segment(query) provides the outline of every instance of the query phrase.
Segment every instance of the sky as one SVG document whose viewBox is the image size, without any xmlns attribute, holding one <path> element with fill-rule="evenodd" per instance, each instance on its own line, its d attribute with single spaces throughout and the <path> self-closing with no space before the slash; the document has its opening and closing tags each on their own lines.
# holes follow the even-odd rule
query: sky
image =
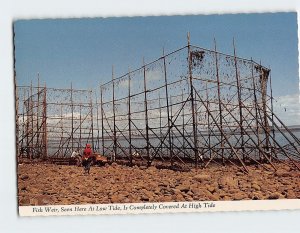
<svg viewBox="0 0 300 233">
<path fill-rule="evenodd" d="M 12 41 L 11 34 L 12 22 L 17 18 L 73 17 L 86 16 L 96 16 L 172 14 L 180 14 L 206 12 L 262 12 L 300 10 L 299 0 L 267 0 L 263 1 L 255 0 L 238 1 L 234 0 L 204 0 L 200 1 L 190 0 L 173 0 L 171 5 L 169 1 L 154 0 L 141 2 L 137 0 L 129 0 L 125 1 L 119 0 L 87 0 L 83 1 L 65 0 L 45 0 L 41 1 L 35 0 L 4 0 L 1 5 L 0 50 L 4 59 L 0 59 L 1 75 L 0 84 L 1 106 L 5 114 L 0 114 L 1 141 L 0 146 L 4 154 L 13 156 L 2 156 L 1 178 L 1 207 L 6 210 L 1 212 L 1 217 L 6 220 L 1 222 L 1 229 L 7 229 L 7 232 L 41 232 L 40 228 L 45 232 L 81 232 L 86 230 L 86 225 L 94 226 L 88 232 L 97 232 L 101 231 L 108 232 L 132 232 L 134 227 L 135 231 L 150 232 L 170 231 L 175 232 L 197 232 L 200 225 L 203 232 L 239 232 L 244 225 L 243 232 L 271 232 L 275 233 L 288 232 L 300 232 L 299 217 L 300 211 L 257 211 L 206 213 L 177 214 L 122 216 L 90 216 L 86 217 L 78 216 L 69 217 L 21 218 L 17 215 L 16 206 L 16 182 L 15 159 L 15 136 L 14 107 L 12 77 Z M 55 72 L 57 67 L 48 68 L 46 72 L 38 66 L 31 72 L 24 73 L 22 82 L 28 84 L 35 77 L 37 71 L 43 72 L 41 79 L 51 76 L 48 72 Z M 231 53 L 231 35 L 222 42 L 222 35 L 218 39 L 218 46 L 220 50 L 226 50 L 226 45 Z M 204 45 L 205 41 L 198 34 L 205 35 L 200 28 L 196 38 L 195 29 L 191 34 L 192 43 Z M 148 60 L 150 59 L 149 50 L 143 49 L 135 59 L 136 64 L 140 64 L 143 56 Z M 239 55 L 242 49 L 249 49 L 243 45 L 243 41 L 236 41 Z M 161 53 L 161 44 L 157 43 L 157 48 L 153 49 L 154 57 Z M 180 35 L 179 42 L 180 46 L 185 44 L 185 35 Z M 114 62 L 118 73 L 124 72 L 119 63 Z M 255 48 L 244 55 L 248 57 L 254 56 Z M 272 69 L 274 78 L 276 67 L 277 73 L 282 70 L 273 65 Z M 212 47 L 212 33 L 206 45 Z M 53 82 L 47 81 L 52 86 L 58 86 L 58 81 Z M 262 59 L 261 52 L 257 50 L 257 59 Z M 110 77 L 111 61 L 106 70 Z M 170 51 L 171 47 L 169 42 L 163 45 Z M 297 61 L 294 57 L 288 57 L 287 61 Z M 151 41 L 158 40 L 162 37 L 151 37 Z M 25 60 L 31 59 L 31 57 L 24 54 Z M 298 85 L 291 85 L 295 92 Z M 275 90 L 279 94 L 280 87 Z M 100 74 L 96 74 L 98 81 Z M 260 48 L 266 47 L 264 43 Z M 234 217 L 235 223 L 231 224 Z M 225 45 L 221 47 L 221 42 Z M 69 86 L 68 81 L 65 85 Z"/>
<path fill-rule="evenodd" d="M 42 83 L 46 82 L 48 87 L 70 88 L 72 82 L 73 88 L 96 88 L 112 79 L 112 66 L 114 66 L 114 77 L 127 73 L 129 66 L 132 70 L 143 65 L 143 59 L 147 63 L 160 57 L 164 47 L 165 53 L 171 52 L 187 44 L 187 31 L 191 36 L 191 44 L 212 50 L 214 37 L 216 39 L 218 50 L 224 53 L 233 54 L 232 40 L 235 38 L 237 56 L 245 58 L 252 58 L 263 66 L 271 68 L 273 95 L 277 100 L 274 104 L 279 113 L 288 116 L 289 124 L 300 124 L 300 111 L 295 111 L 294 107 L 299 98 L 298 50 L 297 27 L 297 13 L 265 13 L 263 14 L 195 15 L 183 16 L 138 17 L 112 18 L 55 19 L 21 20 L 14 22 L 14 38 L 16 66 L 16 73 L 17 85 L 30 85 L 30 81 L 37 83 L 38 72 Z"/>
</svg>

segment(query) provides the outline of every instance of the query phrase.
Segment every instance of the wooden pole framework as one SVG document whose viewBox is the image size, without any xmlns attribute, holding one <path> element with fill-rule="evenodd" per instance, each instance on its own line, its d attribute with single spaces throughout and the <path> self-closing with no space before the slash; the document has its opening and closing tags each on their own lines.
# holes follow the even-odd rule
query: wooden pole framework
<svg viewBox="0 0 300 233">
<path fill-rule="evenodd" d="M 140 69 L 129 72 L 121 78 L 127 80 L 128 84 L 125 97 L 119 99 L 115 88 L 119 85 L 119 79 L 114 77 L 114 72 L 112 68 L 112 80 L 107 84 L 100 85 L 100 102 L 91 90 L 80 90 L 87 94 L 87 103 L 73 99 L 76 91 L 71 84 L 71 89 L 59 89 L 40 87 L 38 74 L 38 86 L 20 87 L 15 87 L 16 104 L 17 156 L 26 153 L 31 160 L 39 156 L 41 150 L 41 158 L 46 159 L 52 156 L 63 157 L 68 157 L 75 147 L 79 150 L 83 142 L 91 141 L 94 150 L 101 150 L 102 155 L 107 156 L 112 153 L 111 161 L 126 159 L 132 167 L 137 160 L 135 156 L 139 155 L 143 163 L 150 167 L 156 159 L 164 163 L 169 163 L 172 168 L 177 161 L 186 166 L 188 161 L 196 168 L 209 166 L 211 162 L 222 165 L 231 164 L 248 173 L 247 163 L 251 162 L 269 169 L 264 163 L 270 164 L 273 170 L 277 169 L 275 161 L 279 161 L 278 152 L 282 155 L 294 166 L 299 169 L 300 151 L 300 140 L 284 124 L 273 111 L 273 97 L 270 70 L 253 61 L 240 58 L 236 56 L 235 42 L 233 41 L 234 56 L 218 53 L 215 39 L 213 51 L 191 46 L 189 34 L 187 46 L 166 55 L 164 53 L 158 60 L 151 63 L 152 71 L 145 62 Z M 174 67 L 174 59 L 179 51 L 187 51 L 186 64 L 186 73 L 179 73 L 180 66 Z M 50 101 L 52 92 L 65 91 L 70 93 L 69 103 Z M 228 61 L 234 73 L 229 82 L 224 79 L 224 67 L 220 63 Z M 155 79 L 155 62 L 159 63 L 161 84 L 152 87 L 149 83 Z M 280 144 L 276 139 L 278 133 L 282 134 L 288 143 L 289 148 Z M 210 74 L 205 58 L 210 56 L 214 71 Z M 268 77 L 271 90 L 270 107 L 267 102 L 267 93 Z M 224 97 L 227 86 L 237 91 L 232 93 L 230 97 Z M 142 85 L 140 92 L 136 92 L 135 85 L 138 80 Z M 174 91 L 183 81 L 187 90 L 183 88 L 179 91 Z M 122 103 L 127 112 L 121 114 L 118 109 Z M 248 64 L 248 76 L 245 76 L 242 69 L 246 69 L 244 63 Z M 208 78 L 201 74 L 201 69 L 207 69 Z M 142 74 L 139 81 L 134 75 L 136 71 Z M 112 96 L 105 93 L 111 86 Z M 50 111 L 59 107 L 59 112 L 55 114 Z M 142 141 L 146 146 L 139 146 L 138 140 Z M 63 106 L 71 106 L 70 112 Z M 96 124 L 94 120 L 94 110 L 96 114 Z M 142 104 L 145 108 L 136 108 Z M 248 86 L 244 82 L 249 79 Z M 22 87 L 23 91 L 17 89 Z"/>
</svg>

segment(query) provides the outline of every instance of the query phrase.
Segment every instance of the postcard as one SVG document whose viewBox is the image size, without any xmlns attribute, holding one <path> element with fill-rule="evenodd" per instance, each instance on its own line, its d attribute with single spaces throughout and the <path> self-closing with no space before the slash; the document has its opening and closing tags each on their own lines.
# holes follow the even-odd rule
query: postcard
<svg viewBox="0 0 300 233">
<path fill-rule="evenodd" d="M 269 13 L 101 18 L 45 19 L 17 20 L 13 23 L 14 38 L 16 129 L 16 154 L 19 216 L 126 214 L 225 211 L 300 209 L 300 120 L 297 21 L 297 13 Z"/>
</svg>

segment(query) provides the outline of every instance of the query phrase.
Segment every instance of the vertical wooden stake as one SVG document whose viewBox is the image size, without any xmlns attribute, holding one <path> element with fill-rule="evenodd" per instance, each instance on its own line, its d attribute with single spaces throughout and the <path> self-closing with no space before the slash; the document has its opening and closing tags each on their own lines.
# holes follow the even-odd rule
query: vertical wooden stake
<svg viewBox="0 0 300 233">
<path fill-rule="evenodd" d="M 146 144 L 147 142 L 146 148 L 147 154 L 148 166 L 150 166 L 150 153 L 149 148 L 150 150 L 149 139 L 149 129 L 148 116 L 148 112 L 147 97 L 147 93 L 146 76 L 146 70 L 144 60 L 143 58 L 143 69 L 144 85 L 144 98 L 145 114 L 146 134 Z"/>
<path fill-rule="evenodd" d="M 94 124 L 93 113 L 93 109 L 92 94 L 92 90 L 90 90 L 90 104 L 91 114 L 90 112 L 91 116 L 90 114 L 91 120 L 91 127 L 92 137 L 91 142 L 92 140 L 92 145 L 93 151 L 95 150 L 94 139 Z"/>
<path fill-rule="evenodd" d="M 80 103 L 79 108 L 79 146 L 78 151 L 81 147 L 82 149 L 82 106 Z"/>
<path fill-rule="evenodd" d="M 192 108 L 192 112 L 193 130 L 194 146 L 193 150 L 194 149 L 195 164 L 196 170 L 198 167 L 198 147 L 198 143 L 197 130 L 195 109 L 194 92 L 193 82 L 192 69 L 192 55 L 190 45 L 190 35 L 188 32 L 188 64 L 189 72 L 190 90 L 190 99 Z"/>
<path fill-rule="evenodd" d="M 43 154 L 45 160 L 48 156 L 48 147 L 47 130 L 47 101 L 46 103 L 47 99 L 47 95 L 46 84 L 45 84 L 44 88 L 44 92 L 43 109 L 43 122 L 44 128 L 43 126 L 44 136 L 43 142 L 44 146 L 44 152 Z"/>
<path fill-rule="evenodd" d="M 99 132 L 100 134 L 99 129 L 99 108 L 98 104 L 99 106 L 97 99 L 97 95 L 95 91 L 96 108 L 96 117 L 97 133 L 97 151 L 99 151 L 100 147 L 100 137 Z"/>
<path fill-rule="evenodd" d="M 129 148 L 130 162 L 131 167 L 133 164 L 132 146 L 132 142 L 131 127 L 131 85 L 130 68 L 128 71 L 128 128 L 129 132 L 128 130 L 129 138 Z"/>
<path fill-rule="evenodd" d="M 30 158 L 32 161 L 33 157 L 33 150 L 34 132 L 33 134 L 34 126 L 34 114 L 33 109 L 34 111 L 33 102 L 33 89 L 32 82 L 31 80 L 30 93 L 30 122 L 31 120 L 30 125 L 30 132 L 31 136 L 30 141 Z"/>
<path fill-rule="evenodd" d="M 240 78 L 238 72 L 237 61 L 235 44 L 234 39 L 233 37 L 233 41 L 234 57 L 235 69 L 236 81 L 238 98 L 239 114 L 239 125 L 241 136 L 241 145 L 243 157 L 243 161 L 245 161 L 245 151 L 244 136 L 243 119 L 242 101 L 241 96 L 241 92 L 242 86 L 241 88 Z"/>
<path fill-rule="evenodd" d="M 165 88 L 165 95 L 167 107 L 168 126 L 168 132 L 169 130 L 168 136 L 169 146 L 168 151 L 169 149 L 169 155 L 171 159 L 171 165 L 174 165 L 172 164 L 173 160 L 173 153 L 171 145 L 172 144 L 171 139 L 171 133 L 170 133 L 172 125 L 171 127 L 171 123 L 172 124 L 170 116 L 169 103 L 168 87 L 167 74 L 166 60 L 165 57 L 164 52 L 163 50 L 163 54 L 164 70 Z"/>
<path fill-rule="evenodd" d="M 114 68 L 112 65 L 112 77 L 113 93 L 113 144 L 114 142 L 113 148 L 114 152 L 113 152 L 114 154 L 112 158 L 112 161 L 115 161 L 117 154 L 117 146 L 116 129 L 116 122 L 115 105 L 115 90 L 114 73 Z"/>
<path fill-rule="evenodd" d="M 218 60 L 217 46 L 215 38 L 214 39 L 214 49 L 215 59 L 216 73 L 218 92 L 218 98 L 219 116 L 219 120 L 221 132 L 223 129 L 223 124 L 222 120 L 223 116 L 222 115 L 222 102 L 221 98 L 220 83 L 219 71 Z M 221 152 L 222 164 L 225 165 L 224 154 L 224 147 L 223 136 L 222 133 L 220 137 L 221 143 Z M 209 119 L 209 116 L 208 117 Z M 211 152 L 210 153 L 211 155 Z"/>
<path fill-rule="evenodd" d="M 71 84 L 71 147 L 72 151 L 71 154 L 74 150 L 74 111 L 73 98 L 73 94 L 72 81 Z"/>
</svg>

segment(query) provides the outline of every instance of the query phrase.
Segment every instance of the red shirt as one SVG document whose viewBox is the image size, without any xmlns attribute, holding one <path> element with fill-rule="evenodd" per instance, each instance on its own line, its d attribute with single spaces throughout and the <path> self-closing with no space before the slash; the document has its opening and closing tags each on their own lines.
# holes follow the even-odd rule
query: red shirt
<svg viewBox="0 0 300 233">
<path fill-rule="evenodd" d="M 83 154 L 83 158 L 87 158 L 91 157 L 92 153 L 92 149 L 90 147 L 86 147 L 84 150 Z"/>
</svg>

